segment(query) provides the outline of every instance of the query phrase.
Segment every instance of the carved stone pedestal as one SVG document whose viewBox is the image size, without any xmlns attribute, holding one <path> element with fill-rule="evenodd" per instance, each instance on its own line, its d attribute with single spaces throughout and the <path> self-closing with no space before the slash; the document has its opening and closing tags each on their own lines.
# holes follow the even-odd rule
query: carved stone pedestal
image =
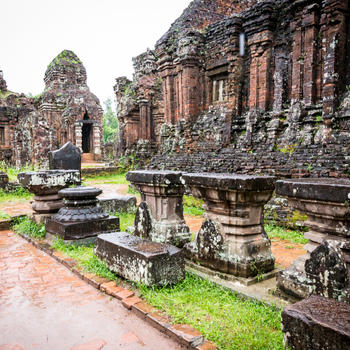
<svg viewBox="0 0 350 350">
<path fill-rule="evenodd" d="M 107 213 L 97 204 L 99 200 L 96 197 L 102 193 L 101 189 L 82 186 L 76 186 L 78 187 L 65 189 L 59 192 L 59 196 L 64 199 L 64 207 L 60 209 L 58 213 L 46 221 L 46 230 L 48 234 L 58 236 L 66 241 L 87 240 L 88 243 L 95 240 L 97 235 L 103 233 L 115 232 L 119 231 L 119 218 L 111 216 Z"/>
<path fill-rule="evenodd" d="M 134 224 L 134 235 L 144 238 L 148 238 L 154 242 L 170 244 L 180 247 L 191 241 L 191 234 L 189 228 L 186 224 L 183 215 L 183 195 L 185 188 L 181 172 L 161 171 L 132 171 L 127 173 L 126 179 L 136 186 L 141 194 L 141 203 L 137 211 Z"/>
<path fill-rule="evenodd" d="M 50 217 L 59 211 L 59 209 L 63 207 L 62 199 L 58 195 L 59 191 L 70 186 L 80 183 L 80 172 L 77 170 L 45 170 L 47 171 L 31 172 L 27 172 L 19 173 L 17 176 L 19 183 L 30 192 L 35 194 L 34 201 L 31 205 L 31 209 L 35 212 L 31 217 L 32 220 L 37 223 L 44 223 L 45 219 Z"/>
<path fill-rule="evenodd" d="M 203 216 L 207 219 L 191 243 L 184 245 L 185 253 L 188 258 L 199 262 L 204 266 L 240 277 L 248 278 L 273 270 L 275 259 L 271 252 L 271 245 L 263 227 L 263 207 L 270 198 L 275 187 L 275 179 L 271 177 L 245 176 L 230 174 L 184 174 L 183 178 L 194 196 L 203 199 L 205 212 Z"/>
<path fill-rule="evenodd" d="M 348 246 L 350 242 L 350 208 L 348 203 L 350 194 L 350 181 L 343 179 L 297 179 L 293 180 L 283 180 L 277 181 L 276 194 L 286 196 L 292 209 L 308 216 L 308 220 L 304 224 L 309 227 L 309 232 L 305 232 L 304 235 L 310 241 L 305 246 L 307 253 L 293 261 L 290 267 L 277 275 L 277 286 L 281 291 L 300 299 L 306 298 L 317 289 L 325 289 L 316 285 L 320 283 L 326 283 L 333 279 L 337 273 L 336 267 L 331 264 L 323 267 L 322 275 L 326 276 L 325 280 L 315 284 L 314 272 L 322 265 L 320 261 L 325 259 L 326 255 L 323 251 L 316 248 L 325 240 L 334 246 Z M 309 272 L 304 269 L 307 265 L 311 266 L 316 264 L 319 265 L 314 267 Z M 315 254 L 309 255 L 315 251 Z M 320 270 L 317 275 L 321 274 Z"/>
</svg>

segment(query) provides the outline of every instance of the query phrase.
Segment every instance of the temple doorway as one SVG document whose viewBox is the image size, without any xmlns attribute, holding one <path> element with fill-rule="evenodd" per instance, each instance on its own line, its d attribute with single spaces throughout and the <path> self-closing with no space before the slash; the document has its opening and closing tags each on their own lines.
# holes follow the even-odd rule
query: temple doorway
<svg viewBox="0 0 350 350">
<path fill-rule="evenodd" d="M 82 133 L 82 147 L 83 153 L 90 153 L 91 135 L 91 124 L 87 122 L 83 122 Z M 84 116 L 84 121 L 86 120 L 90 120 L 86 112 Z"/>
</svg>

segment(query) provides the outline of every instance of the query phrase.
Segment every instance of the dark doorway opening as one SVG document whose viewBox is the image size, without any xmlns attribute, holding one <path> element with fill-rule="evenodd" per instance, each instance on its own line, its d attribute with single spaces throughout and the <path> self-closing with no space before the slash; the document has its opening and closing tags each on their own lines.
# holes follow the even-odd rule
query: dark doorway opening
<svg viewBox="0 0 350 350">
<path fill-rule="evenodd" d="M 82 132 L 82 145 L 83 153 L 90 153 L 90 147 L 91 139 L 90 141 L 91 129 L 91 124 L 89 123 L 83 123 Z M 86 112 L 83 119 L 86 120 L 90 120 Z"/>
</svg>

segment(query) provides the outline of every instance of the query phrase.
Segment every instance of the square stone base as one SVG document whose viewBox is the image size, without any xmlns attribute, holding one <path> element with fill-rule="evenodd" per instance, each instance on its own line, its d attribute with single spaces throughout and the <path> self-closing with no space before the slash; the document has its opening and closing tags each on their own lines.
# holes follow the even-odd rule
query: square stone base
<svg viewBox="0 0 350 350">
<path fill-rule="evenodd" d="M 119 217 L 109 216 L 109 218 L 100 220 L 87 221 L 83 222 L 67 223 L 58 222 L 53 219 L 46 219 L 46 231 L 51 234 L 56 235 L 60 237 L 64 240 L 74 240 L 83 239 L 96 236 L 99 234 L 113 232 L 117 232 L 120 230 L 119 221 Z"/>
<path fill-rule="evenodd" d="M 125 232 L 114 232 L 110 234 L 99 235 L 95 244 L 95 254 L 107 264 L 108 268 L 124 278 L 137 282 L 143 283 L 149 286 L 156 285 L 161 286 L 175 284 L 185 278 L 185 269 L 184 258 L 181 249 L 173 246 L 154 242 L 131 235 Z"/>
<path fill-rule="evenodd" d="M 83 238 L 85 239 L 69 240 L 63 240 L 63 245 L 70 245 L 89 246 L 90 244 L 94 244 L 97 238 L 97 236 L 93 236 L 95 237 Z M 55 235 L 54 235 L 48 232 L 46 232 L 45 239 L 46 240 L 48 244 L 52 245 L 57 237 L 59 236 Z"/>
</svg>

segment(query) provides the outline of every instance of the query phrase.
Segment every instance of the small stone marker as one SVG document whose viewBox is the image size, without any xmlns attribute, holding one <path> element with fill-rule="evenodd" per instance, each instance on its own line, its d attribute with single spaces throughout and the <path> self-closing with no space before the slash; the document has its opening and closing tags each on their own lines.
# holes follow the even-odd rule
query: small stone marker
<svg viewBox="0 0 350 350">
<path fill-rule="evenodd" d="M 191 241 L 191 234 L 183 216 L 183 195 L 185 191 L 184 181 L 181 172 L 167 171 L 131 171 L 126 174 L 126 179 L 136 186 L 141 194 L 141 203 L 137 211 L 134 224 L 134 235 L 144 238 L 148 238 L 155 242 L 170 244 L 180 247 Z"/>
<path fill-rule="evenodd" d="M 292 209 L 307 215 L 308 219 L 305 224 L 310 230 L 303 235 L 310 241 L 304 246 L 308 253 L 294 260 L 289 268 L 279 273 L 277 277 L 277 286 L 280 291 L 299 299 L 307 298 L 318 290 L 320 294 L 338 299 L 337 288 L 344 289 L 340 274 L 340 265 L 335 263 L 336 259 L 339 263 L 344 258 L 350 260 L 349 252 L 345 253 L 350 244 L 350 218 L 349 214 L 350 206 L 349 202 L 350 186 L 350 181 L 346 179 L 319 179 L 309 178 L 305 179 L 290 179 L 276 181 L 276 194 L 286 196 Z M 317 249 L 324 240 L 329 241 L 321 249 Z M 318 278 L 321 274 L 325 278 L 324 282 Z M 308 272 L 304 269 L 309 264 Z M 324 262 L 328 255 L 328 263 Z M 328 290 L 330 294 L 322 294 Z"/>
<path fill-rule="evenodd" d="M 97 188 L 81 186 L 76 187 L 63 190 L 58 193 L 59 197 L 64 199 L 64 207 L 59 210 L 59 212 L 46 222 L 46 229 L 47 233 L 58 236 L 67 241 L 74 241 L 79 240 L 84 244 L 84 240 L 88 243 L 95 240 L 98 234 L 116 231 L 119 231 L 119 218 L 112 216 L 105 212 L 101 207 L 97 205 L 98 201 L 97 196 L 103 192 Z"/>
<path fill-rule="evenodd" d="M 328 349 L 341 350 L 346 350 L 350 348 L 350 304 L 337 301 L 319 296 L 311 296 L 311 297 L 289 306 L 285 307 L 282 313 L 282 329 L 284 333 L 284 340 L 285 348 L 296 350 L 324 350 Z"/>
<path fill-rule="evenodd" d="M 62 146 L 59 150 L 49 152 L 49 168 L 52 169 L 77 170 L 81 171 L 81 153 L 79 147 L 74 146 L 71 142 L 68 142 Z"/>
<path fill-rule="evenodd" d="M 30 192 L 35 194 L 34 201 L 31 205 L 31 209 L 36 212 L 30 218 L 37 223 L 43 223 L 46 218 L 50 218 L 53 214 L 58 212 L 63 206 L 62 198 L 57 195 L 59 191 L 72 185 L 80 184 L 80 172 L 77 170 L 45 170 L 47 171 L 31 172 L 26 172 L 18 173 L 17 177 L 20 184 Z"/>
<path fill-rule="evenodd" d="M 275 181 L 274 177 L 258 176 L 247 176 L 243 175 L 207 173 L 191 174 L 183 174 L 186 184 L 191 190 L 194 197 L 203 199 L 205 212 L 203 216 L 206 220 L 192 242 L 185 245 L 184 249 L 186 257 L 192 260 L 197 261 L 207 267 L 240 277 L 247 278 L 256 276 L 260 273 L 265 273 L 274 269 L 275 258 L 271 252 L 271 244 L 264 230 L 263 223 L 263 207 L 271 197 L 275 186 Z"/>
<path fill-rule="evenodd" d="M 161 286 L 169 285 L 177 283 L 185 278 L 185 269 L 184 258 L 182 252 L 179 248 L 169 245 L 154 242 L 130 235 L 124 232 L 114 232 L 110 234 L 99 235 L 95 244 L 95 254 L 107 264 L 108 268 L 123 277 L 136 282 L 144 283 L 148 286 L 156 285 Z"/>
</svg>

